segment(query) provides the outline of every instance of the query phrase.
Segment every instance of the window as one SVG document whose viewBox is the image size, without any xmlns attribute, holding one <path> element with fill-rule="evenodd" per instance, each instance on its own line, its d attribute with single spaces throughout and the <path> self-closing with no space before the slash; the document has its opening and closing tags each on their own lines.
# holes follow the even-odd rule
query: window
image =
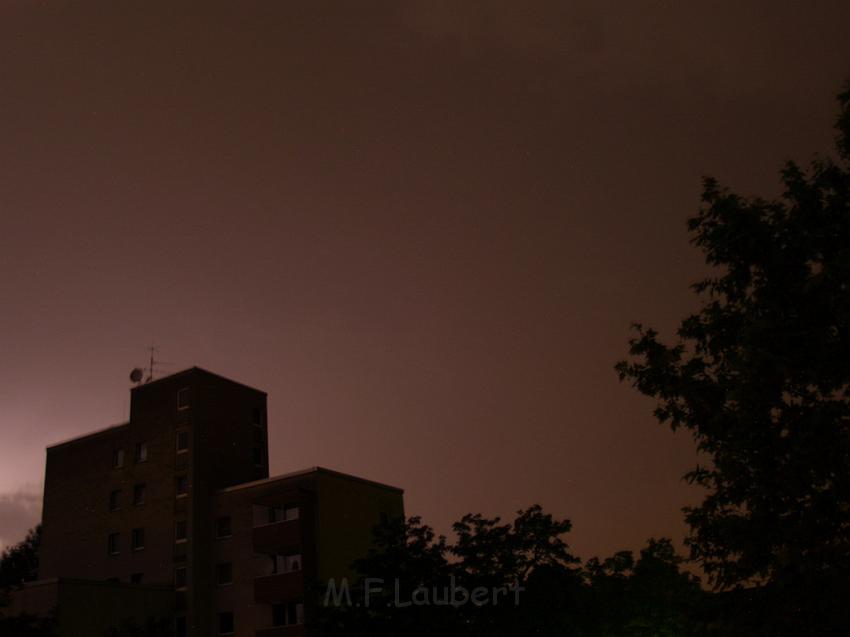
<svg viewBox="0 0 850 637">
<path fill-rule="evenodd" d="M 175 542 L 179 543 L 187 541 L 187 520 L 176 520 L 175 523 Z"/>
<path fill-rule="evenodd" d="M 186 589 L 187 585 L 187 568 L 184 566 L 179 566 L 175 568 L 174 575 L 174 580 L 176 590 L 181 590 Z"/>
<path fill-rule="evenodd" d="M 272 616 L 273 614 L 272 624 L 274 627 L 285 626 L 286 624 L 286 605 L 281 603 L 277 603 L 272 605 Z"/>
<path fill-rule="evenodd" d="M 226 516 L 224 517 L 220 517 L 216 520 L 215 533 L 217 538 L 223 538 L 232 536 L 231 525 L 231 518 Z"/>
<path fill-rule="evenodd" d="M 261 466 L 263 465 L 263 449 L 261 445 L 256 445 L 256 443 L 253 447 L 253 461 L 254 465 Z"/>
<path fill-rule="evenodd" d="M 130 577 L 130 583 L 133 584 L 141 584 L 142 582 L 143 577 L 143 573 L 133 573 Z"/>
<path fill-rule="evenodd" d="M 283 509 L 271 506 L 254 504 L 252 507 L 253 515 L 253 522 L 254 526 L 260 526 L 276 522 L 277 521 L 282 521 Z"/>
<path fill-rule="evenodd" d="M 144 549 L 145 542 L 144 535 L 144 528 L 137 528 L 132 530 L 131 539 L 131 546 L 133 551 L 138 551 Z"/>
<path fill-rule="evenodd" d="M 114 490 L 110 492 L 109 499 L 109 511 L 116 511 L 120 509 L 121 505 L 121 490 Z"/>
<path fill-rule="evenodd" d="M 293 572 L 301 570 L 301 554 L 290 554 L 288 555 L 272 555 L 272 574 Z"/>
<path fill-rule="evenodd" d="M 227 585 L 232 584 L 232 564 L 228 562 L 229 563 L 221 563 L 216 565 L 216 581 L 218 585 Z"/>
<path fill-rule="evenodd" d="M 178 410 L 183 410 L 189 408 L 189 388 L 181 388 L 177 393 L 177 406 Z"/>
<path fill-rule="evenodd" d="M 133 493 L 133 505 L 139 505 L 144 504 L 145 500 L 146 486 L 144 483 L 134 485 Z"/>
<path fill-rule="evenodd" d="M 232 612 L 223 612 L 218 614 L 219 623 L 218 630 L 219 635 L 232 634 L 234 631 L 234 616 Z"/>
<path fill-rule="evenodd" d="M 284 572 L 301 571 L 301 554 L 290 554 L 285 556 L 284 557 Z"/>
<path fill-rule="evenodd" d="M 297 624 L 299 625 L 304 623 L 304 608 L 303 603 L 290 602 L 287 605 L 288 624 L 293 625 Z"/>
<path fill-rule="evenodd" d="M 304 614 L 303 603 L 297 602 L 291 602 L 287 603 L 278 603 L 272 605 L 272 623 L 275 627 L 300 624 L 304 624 Z"/>
<path fill-rule="evenodd" d="M 179 616 L 175 618 L 175 637 L 187 637 L 187 621 L 185 616 Z"/>
<path fill-rule="evenodd" d="M 264 431 L 261 427 L 253 427 L 253 443 L 263 444 L 265 438 Z"/>
<path fill-rule="evenodd" d="M 182 497 L 187 495 L 189 486 L 188 483 L 188 479 L 186 475 L 176 476 L 175 482 L 176 486 L 176 497 Z"/>
<path fill-rule="evenodd" d="M 189 432 L 186 430 L 182 430 L 177 432 L 176 439 L 176 447 L 177 453 L 182 453 L 187 451 L 189 447 Z"/>
<path fill-rule="evenodd" d="M 262 426 L 262 413 L 260 408 L 254 408 L 252 415 L 252 424 L 259 426 Z"/>
<path fill-rule="evenodd" d="M 112 464 L 113 468 L 119 468 L 123 467 L 124 461 L 124 449 L 113 449 Z"/>
<path fill-rule="evenodd" d="M 135 445 L 134 458 L 135 463 L 141 463 L 146 461 L 148 452 L 147 445 L 146 443 L 138 443 Z"/>
<path fill-rule="evenodd" d="M 110 533 L 108 537 L 108 553 L 111 555 L 116 555 L 120 552 L 119 537 L 119 533 Z"/>
<path fill-rule="evenodd" d="M 299 506 L 287 506 L 283 507 L 259 505 L 253 505 L 254 526 L 259 526 L 264 524 L 295 520 L 299 518 Z"/>
</svg>

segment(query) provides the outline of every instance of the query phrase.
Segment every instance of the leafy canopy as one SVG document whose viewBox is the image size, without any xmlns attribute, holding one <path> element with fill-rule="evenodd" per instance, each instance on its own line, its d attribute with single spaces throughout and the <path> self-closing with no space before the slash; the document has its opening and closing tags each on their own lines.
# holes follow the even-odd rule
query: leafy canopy
<svg viewBox="0 0 850 637">
<path fill-rule="evenodd" d="M 692 286 L 703 302 L 700 310 L 682 320 L 675 341 L 665 344 L 655 330 L 638 325 L 630 346 L 630 359 L 616 365 L 621 378 L 658 402 L 654 413 L 660 422 L 689 430 L 709 462 L 690 471 L 685 477 L 709 490 L 701 506 L 686 509 L 691 552 L 719 588 L 760 583 L 785 596 L 787 614 L 810 621 L 836 622 L 840 596 L 846 595 L 850 569 L 850 169 L 850 90 L 841 94 L 835 159 L 818 158 L 805 169 L 789 161 L 780 174 L 784 193 L 776 200 L 743 197 L 706 178 L 701 211 L 687 223 L 694 242 L 715 274 Z"/>
</svg>

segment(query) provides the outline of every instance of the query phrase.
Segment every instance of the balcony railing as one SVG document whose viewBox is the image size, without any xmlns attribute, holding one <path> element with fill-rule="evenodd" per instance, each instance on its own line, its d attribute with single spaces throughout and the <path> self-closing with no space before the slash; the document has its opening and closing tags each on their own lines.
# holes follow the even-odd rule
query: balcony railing
<svg viewBox="0 0 850 637">
<path fill-rule="evenodd" d="M 252 531 L 252 539 L 254 551 L 258 553 L 282 553 L 301 544 L 301 524 L 299 519 L 276 522 L 254 527 Z"/>
<path fill-rule="evenodd" d="M 307 633 L 305 626 L 303 624 L 297 625 L 265 628 L 256 630 L 256 637 L 304 637 Z"/>
<path fill-rule="evenodd" d="M 259 576 L 254 579 L 254 595 L 256 603 L 277 603 L 287 600 L 304 598 L 304 582 L 303 571 L 293 571 L 291 572 Z"/>
</svg>

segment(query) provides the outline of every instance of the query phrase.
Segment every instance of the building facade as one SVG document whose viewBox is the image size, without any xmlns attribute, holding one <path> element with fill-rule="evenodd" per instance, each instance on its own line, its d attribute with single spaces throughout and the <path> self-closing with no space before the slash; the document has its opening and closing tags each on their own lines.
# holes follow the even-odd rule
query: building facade
<svg viewBox="0 0 850 637">
<path fill-rule="evenodd" d="M 197 367 L 132 388 L 129 422 L 49 447 L 47 453 L 39 577 L 107 582 L 141 591 L 164 586 L 173 587 L 173 618 L 176 637 L 219 635 L 285 637 L 308 634 L 314 610 L 314 584 L 350 575 L 350 563 L 368 552 L 373 527 L 385 518 L 404 516 L 402 490 L 318 467 L 269 479 L 266 394 Z"/>
</svg>

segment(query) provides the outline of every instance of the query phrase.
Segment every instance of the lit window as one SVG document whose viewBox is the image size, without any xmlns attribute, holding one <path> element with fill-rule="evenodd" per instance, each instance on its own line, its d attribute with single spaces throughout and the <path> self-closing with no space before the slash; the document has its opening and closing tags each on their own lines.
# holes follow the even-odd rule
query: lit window
<svg viewBox="0 0 850 637">
<path fill-rule="evenodd" d="M 120 537 L 118 533 L 110 533 L 108 537 L 108 553 L 111 555 L 116 555 L 120 552 L 119 537 Z"/>
<path fill-rule="evenodd" d="M 217 538 L 223 538 L 232 536 L 231 523 L 231 517 L 224 517 L 220 517 L 216 520 L 216 524 L 215 529 Z"/>
<path fill-rule="evenodd" d="M 120 509 L 121 505 L 121 490 L 114 490 L 110 492 L 109 501 L 109 511 L 116 511 Z"/>
<path fill-rule="evenodd" d="M 232 612 L 223 612 L 218 614 L 219 626 L 218 634 L 223 635 L 234 633 L 234 616 Z"/>
<path fill-rule="evenodd" d="M 145 544 L 144 529 L 142 528 L 137 528 L 132 530 L 131 542 L 132 550 L 137 551 L 144 549 Z"/>
<path fill-rule="evenodd" d="M 133 494 L 133 505 L 142 505 L 145 501 L 146 485 L 142 483 L 134 485 Z"/>
<path fill-rule="evenodd" d="M 187 585 L 187 568 L 184 566 L 175 567 L 174 576 L 175 588 L 178 590 L 186 589 Z"/>
<path fill-rule="evenodd" d="M 143 573 L 133 573 L 130 577 L 130 583 L 133 584 L 141 584 L 142 582 L 143 577 Z"/>
<path fill-rule="evenodd" d="M 123 467 L 124 461 L 124 449 L 113 449 L 112 464 L 113 468 L 119 468 Z"/>
<path fill-rule="evenodd" d="M 187 475 L 180 475 L 182 476 L 177 476 L 175 481 L 176 487 L 176 496 L 179 497 L 187 496 L 189 487 Z"/>
<path fill-rule="evenodd" d="M 272 573 L 284 573 L 300 571 L 301 569 L 301 554 L 290 554 L 288 555 L 272 555 Z"/>
<path fill-rule="evenodd" d="M 181 388 L 177 393 L 177 406 L 178 410 L 183 410 L 189 408 L 189 388 Z"/>
<path fill-rule="evenodd" d="M 176 447 L 177 453 L 179 453 L 187 451 L 189 447 L 189 434 L 187 430 L 182 430 L 177 432 L 176 441 Z"/>
<path fill-rule="evenodd" d="M 232 563 L 221 563 L 216 566 L 216 581 L 218 585 L 228 585 L 232 583 Z"/>
<path fill-rule="evenodd" d="M 147 458 L 148 451 L 146 443 L 137 443 L 135 446 L 134 459 L 136 463 L 146 462 Z"/>
<path fill-rule="evenodd" d="M 175 523 L 175 542 L 187 542 L 187 520 L 177 520 Z"/>
</svg>

